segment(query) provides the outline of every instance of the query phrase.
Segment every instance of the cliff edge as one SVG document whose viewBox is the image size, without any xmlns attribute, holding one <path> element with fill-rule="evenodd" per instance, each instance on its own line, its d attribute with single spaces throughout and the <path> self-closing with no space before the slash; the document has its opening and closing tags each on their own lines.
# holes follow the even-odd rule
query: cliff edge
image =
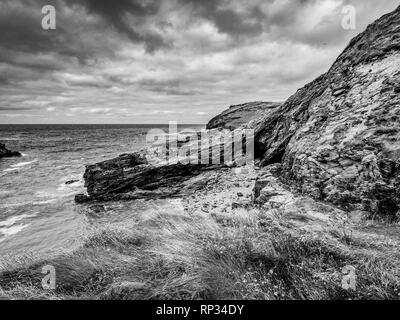
<svg viewBox="0 0 400 320">
<path fill-rule="evenodd" d="M 283 164 L 283 175 L 288 182 L 295 185 L 297 189 L 318 199 L 329 201 L 348 210 L 358 210 L 395 217 L 399 211 L 400 205 L 400 127 L 400 7 L 393 12 L 385 15 L 372 24 L 362 33 L 353 39 L 328 72 L 319 77 L 299 90 L 280 107 L 259 121 L 256 131 L 256 152 L 264 165 L 280 162 Z"/>
</svg>

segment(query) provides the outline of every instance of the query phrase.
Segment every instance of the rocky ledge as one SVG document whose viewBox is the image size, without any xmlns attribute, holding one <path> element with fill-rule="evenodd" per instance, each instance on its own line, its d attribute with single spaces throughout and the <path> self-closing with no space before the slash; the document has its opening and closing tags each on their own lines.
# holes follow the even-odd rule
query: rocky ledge
<svg viewBox="0 0 400 320">
<path fill-rule="evenodd" d="M 14 157 L 18 157 L 22 156 L 21 153 L 13 151 L 8 150 L 4 144 L 0 143 L 0 159 L 3 158 Z"/>
</svg>

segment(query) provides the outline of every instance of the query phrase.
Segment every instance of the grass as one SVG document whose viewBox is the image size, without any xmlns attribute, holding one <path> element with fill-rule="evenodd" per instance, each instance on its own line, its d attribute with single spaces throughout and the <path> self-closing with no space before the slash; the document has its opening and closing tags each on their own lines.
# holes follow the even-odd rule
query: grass
<svg viewBox="0 0 400 320">
<path fill-rule="evenodd" d="M 400 286 L 399 255 L 390 251 L 378 250 L 350 234 L 332 230 L 333 237 L 321 237 L 287 228 L 272 212 L 260 210 L 249 210 L 248 214 L 207 216 L 163 213 L 141 220 L 97 226 L 79 249 L 71 253 L 62 253 L 46 260 L 30 256 L 6 259 L 0 262 L 0 299 L 6 299 L 398 299 Z M 341 269 L 347 265 L 355 266 L 357 276 L 357 286 L 355 291 L 345 291 L 341 285 Z M 41 282 L 44 276 L 41 272 L 43 265 L 53 265 L 56 271 L 56 290 L 42 290 Z"/>
</svg>

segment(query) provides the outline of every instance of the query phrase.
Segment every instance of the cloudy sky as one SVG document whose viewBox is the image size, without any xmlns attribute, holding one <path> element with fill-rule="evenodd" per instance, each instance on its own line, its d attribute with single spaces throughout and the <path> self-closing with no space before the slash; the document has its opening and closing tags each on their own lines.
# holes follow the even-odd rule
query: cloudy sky
<svg viewBox="0 0 400 320">
<path fill-rule="evenodd" d="M 395 9 L 399 4 L 398 0 L 266 0 L 235 1 L 231 0 L 117 0 L 0 0 L 0 123 L 164 123 L 172 119 L 182 123 L 203 123 L 232 104 L 254 101 L 284 101 L 300 87 L 327 70 L 352 37 L 364 30 L 368 24 L 382 15 Z M 42 6 L 51 4 L 56 8 L 57 30 L 42 30 Z M 344 30 L 341 25 L 343 17 L 342 7 L 350 4 L 356 7 L 356 30 Z"/>
</svg>

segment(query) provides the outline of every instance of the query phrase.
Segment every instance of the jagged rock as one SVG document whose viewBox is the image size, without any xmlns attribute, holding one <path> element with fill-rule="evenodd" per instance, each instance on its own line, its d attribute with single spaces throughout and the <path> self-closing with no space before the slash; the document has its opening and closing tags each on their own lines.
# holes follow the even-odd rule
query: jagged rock
<svg viewBox="0 0 400 320">
<path fill-rule="evenodd" d="M 68 185 L 78 182 L 80 181 L 78 180 L 68 180 L 70 181 L 66 181 L 65 184 Z"/>
<path fill-rule="evenodd" d="M 1 158 L 16 157 L 20 157 L 22 156 L 21 153 L 13 151 L 8 150 L 4 144 L 0 143 L 0 160 Z"/>
<path fill-rule="evenodd" d="M 281 103 L 267 102 L 252 102 L 238 105 L 230 106 L 230 108 L 226 110 L 209 121 L 207 125 L 207 129 L 211 129 L 222 128 L 232 130 L 236 129 L 244 125 L 254 119 L 256 119 L 265 114 L 271 112 L 277 108 Z"/>
<path fill-rule="evenodd" d="M 263 165 L 282 162 L 284 177 L 301 191 L 321 200 L 326 200 L 350 211 L 359 210 L 395 217 L 400 207 L 400 128 L 400 98 L 399 93 L 400 71 L 400 7 L 393 12 L 384 16 L 369 26 L 364 32 L 353 39 L 328 72 L 299 90 L 283 104 L 257 122 L 255 132 L 256 156 L 261 157 Z"/>
<path fill-rule="evenodd" d="M 155 166 L 148 163 L 144 155 L 137 153 L 122 155 L 114 159 L 87 166 L 84 177 L 88 195 L 79 194 L 75 198 L 76 203 L 83 203 L 93 201 L 129 200 L 138 199 L 147 199 L 169 197 L 176 195 L 181 191 L 185 181 L 207 170 L 211 170 L 221 165 L 193 164 L 184 164 L 178 163 L 167 165 Z"/>
</svg>

